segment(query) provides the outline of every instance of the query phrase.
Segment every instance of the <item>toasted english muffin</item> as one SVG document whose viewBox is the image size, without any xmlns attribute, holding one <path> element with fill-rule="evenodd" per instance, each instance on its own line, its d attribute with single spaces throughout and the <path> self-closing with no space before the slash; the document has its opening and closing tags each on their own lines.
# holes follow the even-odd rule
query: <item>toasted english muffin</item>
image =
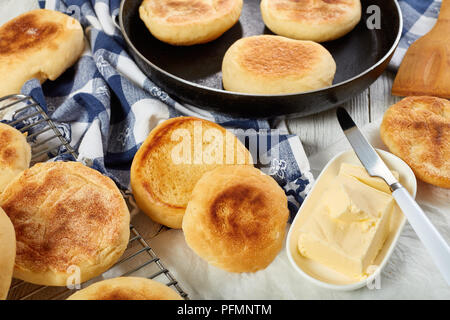
<svg viewBox="0 0 450 320">
<path fill-rule="evenodd" d="M 134 197 L 140 209 L 148 215 L 152 220 L 172 228 L 180 228 L 186 207 L 194 187 L 203 174 L 218 167 L 235 164 L 252 164 L 252 159 L 250 153 L 233 134 L 222 127 L 212 122 L 192 117 L 179 117 L 167 120 L 153 129 L 134 157 L 131 169 L 131 185 Z"/>
<path fill-rule="evenodd" d="M 182 300 L 181 296 L 165 285 L 156 281 L 144 278 L 132 277 L 119 277 L 98 282 L 78 291 L 66 299 L 69 300 Z"/>
<path fill-rule="evenodd" d="M 212 41 L 216 39 L 229 29 L 238 21 L 243 5 L 243 0 L 144 0 L 139 9 L 140 17 L 152 34 L 158 39 L 164 42 L 174 45 L 185 46 L 204 43 Z"/>
<path fill-rule="evenodd" d="M 13 271 L 16 252 L 16 244 L 15 233 L 14 228 L 10 220 L 3 210 L 0 207 L 0 275 L 0 300 L 6 299 L 10 287 Z"/>
<path fill-rule="evenodd" d="M 31 148 L 26 139 L 26 136 L 16 129 L 4 123 L 0 123 L 0 194 L 11 181 L 15 177 L 29 167 L 31 159 Z"/>
<path fill-rule="evenodd" d="M 224 88 L 229 91 L 257 94 L 283 94 L 303 92 L 323 88 L 331 85 L 336 71 L 336 64 L 330 53 L 321 45 L 311 41 L 300 41 L 278 36 L 263 35 L 240 39 L 231 46 L 227 51 L 224 58 L 222 67 L 223 81 Z"/>
<path fill-rule="evenodd" d="M 230 272 L 255 272 L 265 268 L 272 262 L 283 246 L 286 225 L 289 214 L 286 195 L 274 179 L 255 168 L 248 166 L 227 166 L 205 173 L 193 190 L 191 199 L 188 204 L 182 226 L 187 244 L 202 258 L 212 265 Z"/>
<path fill-rule="evenodd" d="M 361 5 L 360 0 L 303 0 L 299 1 L 293 0 L 261 0 L 261 11 L 263 19 L 267 27 L 276 34 L 287 37 L 300 40 L 309 40 L 319 42 L 330 41 L 341 37 L 348 33 L 357 25 L 361 18 Z"/>
<path fill-rule="evenodd" d="M 0 205 L 12 221 L 16 232 L 17 250 L 14 272 L 14 277 L 34 284 L 54 286 L 65 286 L 70 279 L 83 282 L 101 274 L 114 264 L 123 253 L 128 244 L 130 215 L 126 203 L 114 182 L 100 173 L 77 162 L 52 162 L 37 164 L 26 170 L 8 185 L 0 197 Z"/>
<path fill-rule="evenodd" d="M 18 93 L 25 82 L 35 77 L 43 83 L 46 79 L 54 80 L 77 61 L 83 50 L 84 46 L 83 31 L 78 21 L 68 15 L 55 11 L 43 9 L 39 9 L 27 12 L 11 20 L 0 27 L 0 97 Z"/>
<path fill-rule="evenodd" d="M 421 97 L 408 97 L 393 105 L 385 112 L 380 129 L 381 138 L 388 147 L 390 151 L 405 161 L 412 169 L 418 178 L 428 183 L 445 188 L 450 188 L 450 103 L 448 100 L 434 97 L 423 96 Z"/>
</svg>

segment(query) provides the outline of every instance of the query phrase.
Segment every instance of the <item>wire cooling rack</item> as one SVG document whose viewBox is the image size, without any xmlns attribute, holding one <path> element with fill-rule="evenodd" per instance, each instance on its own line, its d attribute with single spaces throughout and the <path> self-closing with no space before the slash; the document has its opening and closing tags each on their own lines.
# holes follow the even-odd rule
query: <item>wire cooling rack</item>
<svg viewBox="0 0 450 320">
<path fill-rule="evenodd" d="M 71 147 L 66 138 L 64 125 L 57 125 L 50 119 L 44 110 L 33 98 L 23 95 L 12 95 L 0 99 L 0 120 L 12 126 L 27 135 L 27 140 L 32 149 L 32 164 L 45 161 L 58 156 L 59 159 L 75 161 L 78 157 L 76 151 Z M 131 224 L 129 245 L 121 259 L 109 270 L 102 275 L 81 285 L 81 287 L 85 287 L 95 282 L 105 279 L 121 276 L 139 276 L 159 281 L 176 290 L 184 299 L 188 299 L 188 295 L 181 287 L 175 278 L 165 266 L 135 227 Z M 14 278 L 9 292 L 8 299 L 23 300 L 50 299 L 64 299 L 75 292 L 75 289 L 71 290 L 65 287 L 54 287 L 34 285 Z M 121 190 L 125 200 L 130 200 L 131 194 L 128 190 Z"/>
</svg>

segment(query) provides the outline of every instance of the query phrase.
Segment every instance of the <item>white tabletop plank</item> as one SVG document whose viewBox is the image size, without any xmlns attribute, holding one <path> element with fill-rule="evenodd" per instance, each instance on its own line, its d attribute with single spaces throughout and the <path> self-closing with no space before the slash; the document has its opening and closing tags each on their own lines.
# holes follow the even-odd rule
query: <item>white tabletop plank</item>
<svg viewBox="0 0 450 320">
<path fill-rule="evenodd" d="M 335 109 L 334 109 L 314 115 L 290 120 L 286 121 L 290 132 L 299 135 L 305 149 L 305 151 L 308 156 L 317 152 L 321 149 L 344 136 L 335 116 Z M 368 90 L 366 90 L 343 105 L 343 106 L 351 115 L 358 125 L 363 125 L 369 122 L 369 97 Z"/>
<path fill-rule="evenodd" d="M 397 102 L 402 99 L 400 97 L 396 97 L 391 95 L 391 90 L 392 86 L 395 76 L 391 71 L 386 71 L 379 79 L 370 86 L 369 96 L 369 100 L 370 122 L 375 121 L 383 117 L 385 111 L 393 104 Z"/>
<path fill-rule="evenodd" d="M 335 109 L 318 114 L 306 117 L 288 120 L 287 124 L 291 133 L 299 135 L 308 156 L 313 154 L 342 138 L 343 134 L 336 119 L 335 113 Z M 361 126 L 381 118 L 388 107 L 400 99 L 396 97 L 393 97 L 390 93 L 394 76 L 392 72 L 385 72 L 378 80 L 362 93 L 353 98 L 342 106 L 351 114 L 357 125 Z"/>
</svg>

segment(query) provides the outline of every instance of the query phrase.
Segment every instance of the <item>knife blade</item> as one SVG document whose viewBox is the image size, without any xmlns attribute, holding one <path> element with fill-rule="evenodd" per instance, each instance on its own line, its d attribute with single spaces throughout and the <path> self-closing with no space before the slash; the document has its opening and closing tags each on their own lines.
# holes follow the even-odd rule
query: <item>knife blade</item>
<svg viewBox="0 0 450 320">
<path fill-rule="evenodd" d="M 370 144 L 357 127 L 353 120 L 344 108 L 339 107 L 336 112 L 338 120 L 344 133 L 359 159 L 371 176 L 376 176 L 382 178 L 390 186 L 398 182 L 386 165 L 379 156 L 374 148 Z"/>
<path fill-rule="evenodd" d="M 423 211 L 406 189 L 397 181 L 382 159 L 357 127 L 353 120 L 344 108 L 339 107 L 336 112 L 337 118 L 346 137 L 359 159 L 370 175 L 382 178 L 390 187 L 393 192 L 392 194 L 398 205 L 404 214 L 429 253 L 449 286 L 450 286 L 450 248 L 442 236 L 429 220 Z"/>
</svg>

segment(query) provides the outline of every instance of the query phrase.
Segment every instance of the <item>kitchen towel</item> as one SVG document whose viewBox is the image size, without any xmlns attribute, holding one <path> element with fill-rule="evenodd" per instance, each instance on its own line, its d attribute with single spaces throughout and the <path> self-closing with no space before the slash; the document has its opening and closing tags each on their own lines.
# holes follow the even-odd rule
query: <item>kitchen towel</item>
<svg viewBox="0 0 450 320">
<path fill-rule="evenodd" d="M 398 69 L 405 54 L 410 45 L 417 39 L 430 31 L 436 22 L 439 12 L 441 4 L 441 1 L 431 0 L 398 0 L 402 12 L 403 22 L 403 28 L 401 40 L 389 66 L 393 71 Z"/>
<path fill-rule="evenodd" d="M 123 188 L 129 188 L 129 169 L 134 155 L 151 130 L 159 123 L 169 118 L 185 115 L 200 117 L 217 123 L 236 133 L 239 138 L 254 142 L 253 158 L 258 160 L 257 166 L 264 172 L 273 176 L 284 189 L 288 197 L 288 204 L 292 217 L 298 210 L 314 179 L 309 171 L 309 164 L 298 136 L 288 134 L 286 127 L 272 128 L 267 121 L 233 118 L 222 114 L 210 112 L 193 107 L 180 104 L 155 85 L 140 70 L 126 52 L 124 41 L 114 22 L 119 10 L 120 0 L 55 0 L 39 1 L 40 7 L 60 11 L 70 15 L 79 20 L 85 30 L 86 40 L 86 48 L 78 63 L 55 81 L 48 81 L 41 86 L 37 80 L 31 80 L 24 85 L 22 92 L 30 95 L 42 105 L 79 154 L 79 160 L 111 177 Z"/>
</svg>

